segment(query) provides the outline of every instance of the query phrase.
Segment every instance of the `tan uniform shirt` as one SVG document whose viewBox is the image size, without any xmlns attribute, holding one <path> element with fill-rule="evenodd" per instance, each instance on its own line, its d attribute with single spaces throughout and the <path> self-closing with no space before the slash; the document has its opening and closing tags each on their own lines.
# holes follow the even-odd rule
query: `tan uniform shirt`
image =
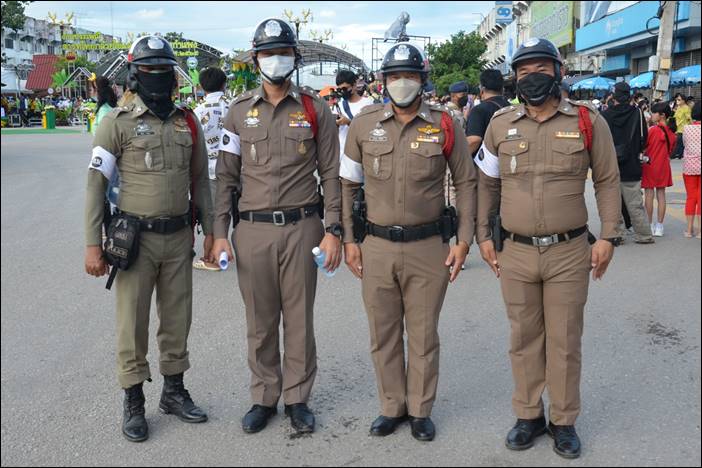
<svg viewBox="0 0 702 468">
<path fill-rule="evenodd" d="M 226 238 L 230 221 L 231 191 L 238 186 L 242 193 L 239 203 L 239 211 L 269 211 L 299 208 L 318 203 L 316 170 L 322 185 L 325 203 L 325 221 L 327 225 L 340 222 L 339 143 L 335 120 L 326 104 L 310 89 L 297 87 L 291 84 L 285 97 L 276 107 L 267 101 L 262 87 L 246 92 L 233 102 L 224 121 L 216 173 L 218 182 L 217 187 L 214 230 L 216 238 Z M 313 97 L 318 129 L 316 139 L 301 100 L 303 93 Z"/>
<path fill-rule="evenodd" d="M 103 200 L 108 181 L 114 172 L 119 171 L 120 181 L 118 209 L 136 216 L 150 218 L 178 216 L 188 213 L 189 209 L 192 160 L 192 177 L 195 182 L 195 203 L 202 216 L 204 234 L 212 233 L 212 206 L 208 183 L 208 163 L 206 147 L 201 126 L 197 125 L 197 143 L 193 149 L 193 139 L 182 110 L 176 109 L 165 122 L 151 113 L 139 97 L 135 96 L 132 102 L 124 106 L 116 108 L 103 118 L 93 142 L 92 158 L 89 168 L 86 207 L 86 245 L 100 245 L 103 213 Z"/>
<path fill-rule="evenodd" d="M 355 191 L 364 183 L 368 220 L 375 224 L 386 226 L 400 225 L 409 226 L 434 222 L 441 216 L 446 205 L 443 182 L 448 163 L 456 190 L 456 200 L 458 215 L 458 240 L 472 244 L 476 211 L 476 195 L 477 177 L 476 170 L 468 156 L 467 143 L 463 135 L 463 131 L 454 120 L 454 143 L 449 159 L 444 156 L 442 148 L 446 135 L 441 126 L 442 111 L 422 103 L 415 118 L 404 126 L 395 118 L 392 106 L 379 104 L 367 107 L 352 120 L 345 148 L 346 158 L 342 164 L 344 242 L 353 242 L 351 211 Z"/>
<path fill-rule="evenodd" d="M 525 236 L 537 236 L 563 233 L 587 225 L 588 215 L 585 200 L 585 182 L 591 169 L 602 228 L 601 238 L 616 238 L 616 227 L 619 221 L 621 200 L 617 159 L 611 134 L 605 119 L 594 109 L 584 103 L 565 100 L 560 102 L 557 112 L 549 119 L 540 123 L 530 117 L 523 105 L 507 107 L 495 113 L 487 129 L 483 144 L 474 159 L 480 170 L 477 240 L 481 242 L 490 238 L 489 217 L 499 209 L 503 225 L 508 231 Z M 593 129 L 592 149 L 588 152 L 585 148 L 584 137 L 580 132 L 578 111 L 580 106 L 588 107 Z"/>
</svg>

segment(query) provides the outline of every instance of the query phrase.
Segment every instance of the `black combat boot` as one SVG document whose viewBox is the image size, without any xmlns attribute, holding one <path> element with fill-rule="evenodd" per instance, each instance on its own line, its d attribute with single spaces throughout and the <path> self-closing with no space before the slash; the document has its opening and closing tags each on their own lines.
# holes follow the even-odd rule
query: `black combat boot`
<svg viewBox="0 0 702 468">
<path fill-rule="evenodd" d="M 534 446 L 534 441 L 537 437 L 546 433 L 546 423 L 545 418 L 543 415 L 542 417 L 533 419 L 518 419 L 515 425 L 509 432 L 506 438 L 505 443 L 506 447 L 512 450 L 524 450 Z"/>
<path fill-rule="evenodd" d="M 142 387 L 142 382 L 129 388 L 125 389 L 125 395 L 123 408 L 123 415 L 122 432 L 126 439 L 133 442 L 141 442 L 148 439 L 148 426 L 144 415 L 145 411 L 144 405 L 145 399 Z"/>
<path fill-rule="evenodd" d="M 172 375 L 164 377 L 164 384 L 159 407 L 162 412 L 166 414 L 173 414 L 183 421 L 190 423 L 199 423 L 207 421 L 207 414 L 200 408 L 195 405 L 188 392 L 184 387 L 183 382 L 183 373 Z"/>
</svg>

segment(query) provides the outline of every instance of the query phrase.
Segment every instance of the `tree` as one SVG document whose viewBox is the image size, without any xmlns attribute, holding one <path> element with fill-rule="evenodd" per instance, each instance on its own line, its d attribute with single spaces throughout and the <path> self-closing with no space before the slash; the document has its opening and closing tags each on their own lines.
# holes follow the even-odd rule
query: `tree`
<svg viewBox="0 0 702 468">
<path fill-rule="evenodd" d="M 82 67 L 87 69 L 88 71 L 95 72 L 97 64 L 88 60 L 86 56 L 77 56 L 73 62 L 72 69 L 74 69 Z M 65 56 L 61 56 L 57 61 L 54 66 L 54 70 L 58 72 L 62 70 L 68 71 L 69 67 L 69 63 Z"/>
<path fill-rule="evenodd" d="M 181 32 L 168 32 L 163 36 L 165 40 L 172 44 L 174 42 L 183 42 L 184 40 L 183 33 Z"/>
<path fill-rule="evenodd" d="M 479 76 L 484 61 L 479 58 L 487 48 L 483 39 L 475 32 L 468 34 L 461 30 L 457 34 L 452 35 L 449 40 L 440 44 L 430 44 L 426 47 L 431 68 L 430 77 L 439 95 L 444 95 L 448 93 L 448 88 L 451 83 L 464 80 L 471 84 L 478 84 Z"/>
<path fill-rule="evenodd" d="M 2 1 L 1 8 L 2 6 L 2 12 L 1 14 L 2 18 L 1 22 L 2 26 L 13 30 L 16 32 L 24 27 L 26 17 L 24 13 L 26 5 L 33 2 L 29 1 Z"/>
</svg>

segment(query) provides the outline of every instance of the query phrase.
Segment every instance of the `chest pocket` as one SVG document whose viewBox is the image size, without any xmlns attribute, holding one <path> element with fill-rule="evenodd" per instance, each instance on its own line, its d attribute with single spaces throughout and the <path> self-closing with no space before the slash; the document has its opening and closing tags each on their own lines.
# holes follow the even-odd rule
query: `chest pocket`
<svg viewBox="0 0 702 468">
<path fill-rule="evenodd" d="M 244 128 L 240 134 L 242 158 L 242 165 L 259 166 L 268 164 L 271 158 L 270 154 L 267 129 L 262 127 L 256 127 L 254 128 Z"/>
<path fill-rule="evenodd" d="M 283 166 L 296 165 L 305 163 L 316 154 L 316 144 L 313 132 L 311 128 L 285 128 L 285 142 L 283 150 L 284 152 L 282 158 Z"/>
<path fill-rule="evenodd" d="M 392 173 L 393 160 L 392 162 L 393 143 L 389 142 L 363 142 L 362 147 L 363 154 L 362 157 L 362 163 L 365 176 L 381 180 L 385 180 L 389 179 Z"/>
<path fill-rule="evenodd" d="M 513 140 L 504 142 L 499 145 L 498 152 L 499 171 L 501 177 L 508 177 L 512 175 L 521 175 L 527 173 L 529 166 L 529 142 L 525 140 Z"/>
<path fill-rule="evenodd" d="M 561 174 L 569 174 L 576 175 L 587 169 L 589 165 L 589 158 L 582 140 L 578 139 L 563 139 L 555 138 L 552 142 L 552 168 L 553 172 Z"/>
<path fill-rule="evenodd" d="M 419 143 L 419 147 L 415 149 L 410 149 L 409 156 L 409 166 L 410 176 L 417 181 L 423 181 L 436 180 L 442 177 L 446 167 L 445 159 L 440 145 L 435 143 Z"/>
<path fill-rule="evenodd" d="M 138 172 L 156 172 L 165 170 L 165 165 L 160 135 L 150 135 L 145 137 L 135 137 L 129 141 L 129 145 L 125 152 L 126 159 L 130 161 L 134 168 Z"/>
<path fill-rule="evenodd" d="M 178 131 L 179 132 L 175 132 L 174 138 L 176 154 L 176 163 L 179 168 L 188 168 L 190 163 L 193 149 L 193 145 L 192 138 L 188 130 L 187 133 Z"/>
</svg>

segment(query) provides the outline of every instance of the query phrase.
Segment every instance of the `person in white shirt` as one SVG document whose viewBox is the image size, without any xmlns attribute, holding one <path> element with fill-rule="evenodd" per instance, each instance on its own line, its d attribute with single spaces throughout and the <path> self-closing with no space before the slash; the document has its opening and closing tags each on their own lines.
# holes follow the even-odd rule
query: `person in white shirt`
<svg viewBox="0 0 702 468">
<path fill-rule="evenodd" d="M 340 113 L 336 121 L 339 130 L 340 150 L 340 163 L 342 167 L 349 162 L 344 152 L 345 143 L 351 121 L 363 108 L 374 103 L 372 98 L 363 96 L 363 88 L 357 89 L 358 76 L 350 70 L 340 70 L 336 77 L 337 91 L 343 97 L 338 104 L 338 109 Z"/>
<path fill-rule="evenodd" d="M 213 205 L 216 191 L 216 164 L 219 151 L 219 141 L 224 119 L 228 111 L 229 102 L 224 93 L 226 82 L 226 75 L 221 69 L 214 67 L 209 67 L 200 71 L 199 82 L 206 94 L 204 101 L 193 110 L 202 126 L 208 153 L 210 189 Z M 193 263 L 193 268 L 214 271 L 221 270 L 217 264 L 206 262 L 203 257 Z"/>
</svg>

